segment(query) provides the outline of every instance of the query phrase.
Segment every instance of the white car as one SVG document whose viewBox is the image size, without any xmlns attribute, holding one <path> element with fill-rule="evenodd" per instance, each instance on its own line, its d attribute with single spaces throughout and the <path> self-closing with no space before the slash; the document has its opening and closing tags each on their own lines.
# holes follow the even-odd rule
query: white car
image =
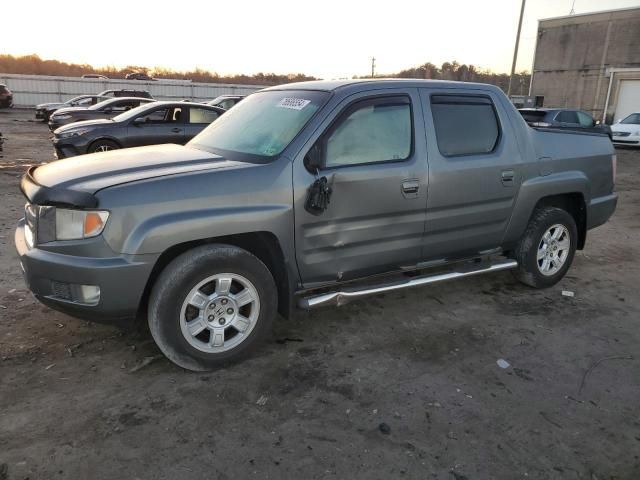
<svg viewBox="0 0 640 480">
<path fill-rule="evenodd" d="M 633 113 L 611 126 L 612 132 L 612 141 L 614 145 L 640 146 L 640 112 L 636 113 Z"/>
</svg>

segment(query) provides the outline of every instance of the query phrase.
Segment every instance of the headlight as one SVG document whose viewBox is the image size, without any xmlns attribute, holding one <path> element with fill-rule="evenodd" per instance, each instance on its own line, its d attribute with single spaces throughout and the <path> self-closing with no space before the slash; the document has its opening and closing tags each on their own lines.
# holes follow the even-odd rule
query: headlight
<svg viewBox="0 0 640 480">
<path fill-rule="evenodd" d="M 102 233 L 110 212 L 93 210 L 77 210 L 27 204 L 25 211 L 25 222 L 29 232 L 25 234 L 29 244 L 41 244 L 57 240 L 76 240 L 94 237 Z"/>
<path fill-rule="evenodd" d="M 57 120 L 64 120 L 72 118 L 70 114 L 62 114 L 60 115 L 54 115 L 54 118 Z"/>
<path fill-rule="evenodd" d="M 89 128 L 84 128 L 82 129 L 78 129 L 64 132 L 57 134 L 58 138 L 63 139 L 70 138 L 78 136 L 81 136 L 91 131 L 93 129 Z"/>
<path fill-rule="evenodd" d="M 56 236 L 56 240 L 67 240 L 89 238 L 97 236 L 102 232 L 106 224 L 109 214 L 107 211 L 92 211 L 64 209 L 56 208 L 55 222 Z"/>
</svg>

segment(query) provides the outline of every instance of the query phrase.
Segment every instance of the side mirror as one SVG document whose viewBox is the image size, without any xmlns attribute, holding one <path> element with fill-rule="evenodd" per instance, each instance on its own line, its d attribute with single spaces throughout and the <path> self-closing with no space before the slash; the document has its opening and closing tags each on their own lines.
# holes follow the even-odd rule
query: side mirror
<svg viewBox="0 0 640 480">
<path fill-rule="evenodd" d="M 320 144 L 316 143 L 307 153 L 304 159 L 304 163 L 307 170 L 314 174 L 318 172 L 322 167 L 322 160 L 321 149 Z"/>
<path fill-rule="evenodd" d="M 138 117 L 133 120 L 133 124 L 137 126 L 140 126 L 146 123 L 146 119 L 143 117 Z"/>
</svg>

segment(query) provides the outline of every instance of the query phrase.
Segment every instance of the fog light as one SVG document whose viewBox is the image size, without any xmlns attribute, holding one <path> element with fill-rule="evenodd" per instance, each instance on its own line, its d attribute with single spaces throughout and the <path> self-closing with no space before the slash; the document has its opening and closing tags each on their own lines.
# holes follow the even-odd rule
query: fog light
<svg viewBox="0 0 640 480">
<path fill-rule="evenodd" d="M 97 305 L 100 300 L 100 287 L 91 285 L 79 285 L 78 294 L 78 302 L 89 305 Z"/>
</svg>

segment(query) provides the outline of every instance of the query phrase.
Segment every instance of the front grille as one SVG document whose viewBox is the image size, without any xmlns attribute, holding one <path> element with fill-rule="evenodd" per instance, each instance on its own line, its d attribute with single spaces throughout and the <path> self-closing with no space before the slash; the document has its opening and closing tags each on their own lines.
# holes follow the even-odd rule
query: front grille
<svg viewBox="0 0 640 480">
<path fill-rule="evenodd" d="M 52 296 L 63 300 L 72 301 L 72 297 L 71 288 L 70 284 L 55 281 L 51 281 L 51 290 Z"/>
</svg>

